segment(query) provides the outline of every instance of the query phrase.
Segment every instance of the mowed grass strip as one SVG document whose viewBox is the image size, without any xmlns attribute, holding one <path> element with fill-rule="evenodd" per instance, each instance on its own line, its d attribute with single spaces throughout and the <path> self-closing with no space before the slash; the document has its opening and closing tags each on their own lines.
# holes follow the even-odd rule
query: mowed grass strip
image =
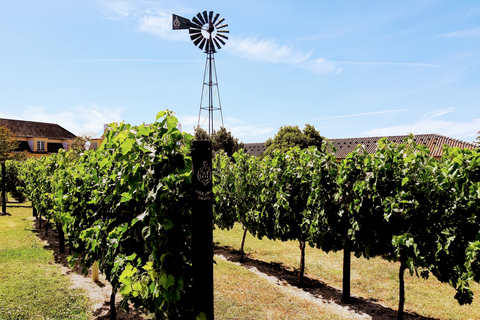
<svg viewBox="0 0 480 320">
<path fill-rule="evenodd" d="M 455 290 L 447 284 L 440 283 L 432 274 L 428 280 L 409 275 L 408 270 L 405 274 L 406 288 L 406 311 L 429 317 L 440 319 L 480 319 L 480 286 L 475 283 L 471 284 L 474 295 L 474 301 L 472 305 L 460 306 L 454 298 Z M 372 300 L 393 310 L 397 310 L 398 304 L 398 264 L 389 262 L 379 258 L 370 259 L 356 258 L 352 254 L 351 289 L 353 295 Z M 298 269 L 300 260 L 299 242 L 293 241 L 284 242 L 270 240 L 266 238 L 259 240 L 248 233 L 245 243 L 245 251 L 251 258 L 267 262 L 276 262 L 281 263 L 290 270 Z M 327 254 L 320 250 L 306 246 L 306 276 L 321 280 L 328 285 L 341 290 L 342 286 L 342 276 L 343 252 L 332 252 Z M 239 250 L 243 234 L 241 226 L 237 224 L 232 230 L 228 231 L 216 229 L 214 233 L 214 242 L 221 246 L 229 246 Z"/>
<path fill-rule="evenodd" d="M 268 280 L 255 273 L 235 264 L 216 257 L 215 276 L 215 319 L 293 319 L 297 320 L 310 319 L 349 319 L 340 311 L 336 311 L 326 306 L 323 306 L 304 298 L 298 297 L 293 293 L 283 290 Z"/>
<path fill-rule="evenodd" d="M 0 216 L 0 320 L 19 319 L 89 319 L 90 310 L 88 301 L 84 292 L 72 288 L 69 279 L 63 275 L 55 264 L 51 251 L 45 249 L 33 230 L 32 212 L 32 208 L 16 208 L 10 207 L 6 209 L 10 215 Z"/>
</svg>

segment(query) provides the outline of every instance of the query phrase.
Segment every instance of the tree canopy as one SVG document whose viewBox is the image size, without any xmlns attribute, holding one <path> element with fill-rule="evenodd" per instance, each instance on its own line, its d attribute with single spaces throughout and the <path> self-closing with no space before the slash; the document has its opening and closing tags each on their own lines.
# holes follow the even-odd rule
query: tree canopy
<svg viewBox="0 0 480 320">
<path fill-rule="evenodd" d="M 235 152 L 240 150 L 244 148 L 244 144 L 232 135 L 231 131 L 227 131 L 224 127 L 220 127 L 220 130 L 214 132 L 211 138 L 203 128 L 199 127 L 195 129 L 195 140 L 212 140 L 212 148 L 214 153 L 218 153 L 218 151 L 222 150 L 227 153 L 228 157 L 232 157 Z"/>
<path fill-rule="evenodd" d="M 0 124 L 0 162 L 4 162 L 10 158 L 10 153 L 14 151 L 19 145 L 19 142 L 15 139 L 15 134 L 10 131 L 6 126 L 1 126 Z"/>
<path fill-rule="evenodd" d="M 292 148 L 297 146 L 301 149 L 305 149 L 311 146 L 316 146 L 320 151 L 321 147 L 323 138 L 320 134 L 315 128 L 315 127 L 309 124 L 306 124 L 302 132 L 298 126 L 282 126 L 277 133 L 273 139 L 268 139 L 265 144 L 267 149 L 263 154 L 263 156 L 272 155 L 274 150 L 280 150 L 281 152 L 285 152 Z"/>
</svg>

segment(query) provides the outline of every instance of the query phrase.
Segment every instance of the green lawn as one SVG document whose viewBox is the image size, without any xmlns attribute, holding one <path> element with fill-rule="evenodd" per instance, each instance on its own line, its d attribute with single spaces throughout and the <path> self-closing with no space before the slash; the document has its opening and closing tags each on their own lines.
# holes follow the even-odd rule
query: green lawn
<svg viewBox="0 0 480 320">
<path fill-rule="evenodd" d="M 427 317 L 431 317 L 439 319 L 480 319 L 480 286 L 476 283 L 472 285 L 475 295 L 473 305 L 461 306 L 454 300 L 455 290 L 447 284 L 442 284 L 432 276 L 427 280 L 411 276 L 406 271 L 406 302 L 405 307 L 407 312 L 414 313 Z M 398 264 L 388 262 L 380 258 L 367 260 L 362 258 L 358 259 L 352 256 L 351 287 L 352 294 L 377 304 L 396 310 L 398 306 Z M 266 238 L 260 240 L 248 234 L 245 244 L 245 250 L 251 258 L 267 262 L 274 262 L 281 263 L 286 269 L 293 270 L 299 267 L 300 253 L 298 242 L 287 242 L 273 241 Z M 320 250 L 307 247 L 306 254 L 306 275 L 323 282 L 328 286 L 342 290 L 342 274 L 343 252 L 339 252 L 326 254 Z M 228 246 L 239 250 L 243 233 L 242 228 L 238 225 L 230 231 L 214 230 L 214 242 L 220 246 Z"/>
<path fill-rule="evenodd" d="M 9 207 L 7 211 L 12 215 L 0 216 L 0 320 L 9 319 L 91 319 L 91 308 L 85 293 L 72 288 L 68 278 L 62 274 L 55 264 L 51 251 L 45 249 L 32 228 L 31 208 L 13 208 Z M 327 303 L 321 303 L 300 296 L 286 286 L 279 286 L 241 266 L 217 257 L 215 269 L 215 311 L 216 319 L 348 319 L 348 314 L 343 309 Z M 480 319 L 480 304 L 476 299 L 471 306 L 459 306 L 453 297 L 455 291 L 446 284 L 441 284 L 434 278 L 427 280 L 406 276 L 406 311 L 437 319 Z M 352 258 L 352 294 L 362 298 L 370 305 L 384 306 L 390 310 L 396 310 L 398 302 L 398 265 L 379 259 L 368 260 Z M 250 257 L 268 263 L 274 262 L 292 272 L 298 267 L 300 251 L 296 242 L 282 242 L 265 239 L 259 240 L 248 234 L 245 248 Z M 342 274 L 342 252 L 326 254 L 319 250 L 308 247 L 306 255 L 306 275 L 318 282 L 322 282 L 333 291 L 341 288 Z M 239 249 L 243 230 L 238 226 L 230 231 L 215 230 L 214 241 L 220 246 L 229 246 Z M 479 286 L 475 284 L 473 290 L 480 296 Z M 359 311 L 363 313 L 362 306 L 356 305 Z"/>
<path fill-rule="evenodd" d="M 62 275 L 59 269 L 55 264 L 51 251 L 45 249 L 32 229 L 32 208 L 16 208 L 8 207 L 7 211 L 10 215 L 0 216 L 0 320 L 16 319 L 89 319 L 90 310 L 88 301 L 84 292 L 71 288 L 71 284 L 66 276 Z"/>
</svg>

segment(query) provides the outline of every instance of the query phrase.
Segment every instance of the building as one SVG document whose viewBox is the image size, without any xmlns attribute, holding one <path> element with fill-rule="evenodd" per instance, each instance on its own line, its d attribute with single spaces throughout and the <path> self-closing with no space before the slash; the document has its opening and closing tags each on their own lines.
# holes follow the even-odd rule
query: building
<svg viewBox="0 0 480 320">
<path fill-rule="evenodd" d="M 478 147 L 476 143 L 459 140 L 437 134 L 420 134 L 414 136 L 414 140 L 418 144 L 426 145 L 429 149 L 432 156 L 438 159 L 443 155 L 443 145 L 445 144 L 451 147 L 474 149 Z M 366 151 L 373 154 L 376 150 L 378 141 L 384 137 L 363 137 L 360 138 L 328 139 L 332 142 L 336 149 L 335 155 L 338 160 L 345 159 L 347 155 L 355 149 L 359 145 L 363 145 Z M 266 150 L 265 143 L 246 143 L 245 146 L 246 152 L 251 155 L 258 156 Z M 386 137 L 389 141 L 401 144 L 408 135 L 399 135 L 397 136 L 388 136 Z"/>
<path fill-rule="evenodd" d="M 36 157 L 36 158 L 53 153 L 57 153 L 59 149 L 63 149 L 67 150 L 72 143 L 76 136 L 72 133 L 57 124 L 50 123 L 5 119 L 0 119 L 0 125 L 7 127 L 10 131 L 16 135 L 16 139 L 19 141 L 20 145 L 14 152 L 27 152 L 27 157 Z"/>
</svg>

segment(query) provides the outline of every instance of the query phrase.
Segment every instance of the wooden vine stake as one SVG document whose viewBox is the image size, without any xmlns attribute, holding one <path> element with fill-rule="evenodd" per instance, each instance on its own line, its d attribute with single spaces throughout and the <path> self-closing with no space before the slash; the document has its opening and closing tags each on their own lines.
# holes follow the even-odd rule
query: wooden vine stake
<svg viewBox="0 0 480 320">
<path fill-rule="evenodd" d="M 98 282 L 99 280 L 99 270 L 98 263 L 96 260 L 92 266 L 92 281 L 94 282 Z"/>
</svg>

